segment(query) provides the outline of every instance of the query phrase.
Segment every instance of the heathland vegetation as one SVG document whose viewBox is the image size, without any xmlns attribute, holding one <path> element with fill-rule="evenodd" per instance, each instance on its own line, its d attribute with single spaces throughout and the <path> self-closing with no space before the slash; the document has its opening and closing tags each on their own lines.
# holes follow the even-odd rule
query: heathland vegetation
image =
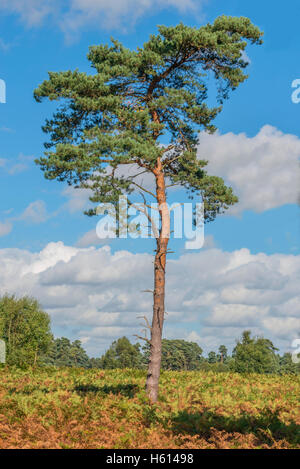
<svg viewBox="0 0 300 469">
<path fill-rule="evenodd" d="M 157 403 L 151 404 L 145 392 L 146 370 L 120 369 L 107 370 L 57 367 L 22 370 L 14 368 L 0 368 L 0 448 L 132 448 L 178 448 L 182 449 L 201 448 L 252 448 L 300 448 L 299 430 L 300 418 L 299 394 L 300 390 L 299 377 L 291 374 L 282 376 L 259 374 L 218 373 L 211 371 L 161 371 L 161 391 Z"/>
<path fill-rule="evenodd" d="M 199 344 L 182 340 L 163 340 L 161 390 L 157 403 L 151 403 L 145 389 L 149 347 L 131 343 L 125 336 L 116 340 L 100 358 L 89 358 L 78 339 L 73 342 L 66 338 L 53 338 L 49 318 L 34 298 L 5 296 L 0 299 L 0 338 L 7 343 L 6 364 L 0 365 L 0 448 L 171 448 L 298 448 L 300 444 L 299 434 L 300 396 L 299 366 L 293 363 L 290 354 L 280 356 L 270 340 L 253 336 L 246 330 L 230 355 L 224 345 L 204 356 Z"/>
</svg>

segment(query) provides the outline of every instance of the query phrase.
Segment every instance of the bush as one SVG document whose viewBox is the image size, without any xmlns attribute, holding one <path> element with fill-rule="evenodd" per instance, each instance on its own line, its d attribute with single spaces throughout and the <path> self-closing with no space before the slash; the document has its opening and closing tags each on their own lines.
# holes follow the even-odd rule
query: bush
<svg viewBox="0 0 300 469">
<path fill-rule="evenodd" d="M 0 338 L 6 342 L 6 364 L 21 367 L 35 366 L 41 363 L 43 355 L 48 352 L 53 339 L 50 328 L 50 319 L 47 313 L 42 310 L 37 300 L 26 296 L 22 298 L 17 298 L 13 296 L 4 295 L 0 300 Z"/>
</svg>

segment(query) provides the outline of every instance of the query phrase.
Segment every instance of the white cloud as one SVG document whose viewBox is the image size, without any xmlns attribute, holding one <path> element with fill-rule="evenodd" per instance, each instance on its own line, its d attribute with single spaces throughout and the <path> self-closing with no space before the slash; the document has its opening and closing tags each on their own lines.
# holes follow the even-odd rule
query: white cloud
<svg viewBox="0 0 300 469">
<path fill-rule="evenodd" d="M 86 233 L 80 238 L 79 239 L 76 244 L 79 247 L 86 247 L 99 244 L 101 243 L 101 241 L 98 237 L 95 229 L 93 229 Z"/>
<path fill-rule="evenodd" d="M 95 229 L 92 229 L 86 233 L 77 241 L 76 246 L 83 248 L 86 247 L 92 246 L 96 246 L 102 244 L 108 244 L 109 240 L 110 239 L 101 239 L 98 237 Z"/>
<path fill-rule="evenodd" d="M 238 304 L 232 303 L 234 304 L 218 304 L 213 308 L 212 313 L 205 321 L 207 325 L 221 326 L 248 327 L 255 326 L 257 323 L 258 316 L 260 319 L 264 316 L 268 314 L 269 308 L 268 306 L 261 307 L 239 303 Z"/>
<path fill-rule="evenodd" d="M 216 243 L 214 238 L 213 235 L 206 235 L 205 238 L 203 246 L 203 249 L 211 249 L 216 247 Z"/>
<path fill-rule="evenodd" d="M 112 3 L 105 0 L 71 0 L 69 10 L 64 17 L 62 23 L 62 28 L 67 32 L 78 29 L 87 24 L 99 24 L 107 29 L 113 28 L 113 29 L 122 27 L 127 29 L 128 25 L 134 24 L 138 19 L 146 14 L 150 14 L 166 8 L 174 8 L 183 13 L 187 11 L 195 11 L 198 3 L 193 0 L 187 0 L 183 2 L 180 0 L 114 0 Z M 204 4 L 201 0 L 200 5 Z"/>
<path fill-rule="evenodd" d="M 138 19 L 147 14 L 152 14 L 165 9 L 175 9 L 182 13 L 189 12 L 199 12 L 207 0 L 115 0 L 108 2 L 105 0 L 68 0 L 64 2 L 56 0 L 1 0 L 0 9 L 3 13 L 16 14 L 28 27 L 39 26 L 50 17 L 54 18 L 64 32 L 69 36 L 80 29 L 88 26 L 101 27 L 108 29 L 115 29 L 119 28 L 126 29 L 134 24 Z"/>
<path fill-rule="evenodd" d="M 34 156 L 33 155 L 27 156 L 21 153 L 16 158 L 12 159 L 5 159 L 1 158 L 0 161 L 0 167 L 1 167 L 10 175 L 14 175 L 27 170 L 29 168 L 29 164 L 34 160 Z M 14 132 L 12 130 L 8 128 L 2 127 L 0 131 L 10 132 Z"/>
<path fill-rule="evenodd" d="M 27 170 L 28 168 L 28 166 L 26 164 L 22 163 L 17 163 L 13 165 L 8 171 L 9 174 L 12 175 L 18 174 Z"/>
<path fill-rule="evenodd" d="M 232 133 L 221 135 L 217 133 L 213 135 L 203 134 L 200 138 L 200 143 L 198 153 L 200 159 L 206 159 L 210 162 L 207 167 L 209 173 L 223 177 L 234 189 L 240 201 L 227 212 L 231 214 L 239 214 L 245 210 L 252 210 L 258 213 L 287 204 L 294 204 L 298 202 L 300 183 L 300 168 L 299 164 L 300 150 L 300 140 L 297 136 L 283 133 L 271 126 L 265 125 L 255 137 L 248 137 L 243 133 L 237 135 Z"/>
<path fill-rule="evenodd" d="M 0 6 L 0 10 L 4 13 L 10 13 L 18 15 L 24 23 L 28 26 L 36 26 L 41 24 L 46 17 L 50 14 L 55 12 L 59 5 L 59 1 L 53 0 L 1 0 Z"/>
<path fill-rule="evenodd" d="M 0 237 L 5 236 L 11 232 L 12 230 L 12 224 L 9 222 L 7 221 L 3 223 L 0 223 Z"/>
<path fill-rule="evenodd" d="M 48 218 L 47 210 L 46 207 L 45 202 L 41 200 L 37 200 L 37 201 L 30 203 L 19 218 L 19 220 L 23 220 L 30 223 L 37 224 L 45 222 Z"/>
<path fill-rule="evenodd" d="M 30 263 L 24 265 L 24 268 L 21 273 L 23 275 L 30 273 L 35 274 L 39 274 L 62 262 L 66 263 L 70 261 L 72 257 L 76 255 L 78 251 L 77 249 L 72 247 L 66 246 L 61 242 L 55 243 L 49 243 L 40 253 L 32 254 Z"/>
<path fill-rule="evenodd" d="M 286 351 L 300 330 L 299 305 L 300 256 L 277 254 L 251 254 L 246 248 L 229 253 L 212 248 L 195 253 L 182 255 L 178 260 L 169 260 L 167 267 L 167 283 L 165 337 L 179 337 L 197 341 L 202 348 L 216 349 L 222 342 L 231 348 L 244 329 L 249 328 L 256 334 L 263 334 Z M 25 250 L 11 249 L 0 249 L 0 293 L 11 292 L 36 296 L 50 315 L 55 328 L 64 329 L 69 336 L 84 338 L 88 352 L 98 355 L 117 337 L 125 334 L 131 339 L 142 330 L 142 320 L 137 317 L 147 315 L 150 319 L 152 308 L 152 294 L 142 292 L 153 287 L 153 257 L 148 254 L 135 254 L 125 251 L 112 252 L 108 246 L 97 248 L 83 248 L 66 246 L 60 242 L 48 244 L 41 252 L 33 253 Z"/>
<path fill-rule="evenodd" d="M 67 210 L 70 214 L 74 213 L 78 211 L 82 211 L 88 208 L 89 204 L 89 196 L 93 193 L 87 189 L 77 189 L 71 186 L 67 186 L 61 194 L 69 200 L 62 206 L 60 210 Z"/>
<path fill-rule="evenodd" d="M 297 331 L 299 335 L 300 329 L 300 318 L 292 317 L 285 318 L 267 318 L 263 320 L 263 325 L 273 334 L 280 338 L 285 338 L 289 335 L 294 335 Z"/>
</svg>

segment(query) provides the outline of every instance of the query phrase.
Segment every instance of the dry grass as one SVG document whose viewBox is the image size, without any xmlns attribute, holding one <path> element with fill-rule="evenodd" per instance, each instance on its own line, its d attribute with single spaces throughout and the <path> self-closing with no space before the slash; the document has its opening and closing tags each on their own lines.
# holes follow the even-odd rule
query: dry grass
<svg viewBox="0 0 300 469">
<path fill-rule="evenodd" d="M 134 370 L 113 370 L 109 371 L 95 370 L 65 369 L 58 370 L 50 369 L 31 371 L 10 370 L 1 369 L 0 374 L 0 448 L 170 448 L 300 448 L 300 382 L 299 377 L 287 376 L 283 377 L 254 375 L 246 376 L 231 373 L 193 372 L 163 372 L 161 380 L 160 400 L 156 406 L 150 406 L 144 392 L 145 373 Z"/>
</svg>

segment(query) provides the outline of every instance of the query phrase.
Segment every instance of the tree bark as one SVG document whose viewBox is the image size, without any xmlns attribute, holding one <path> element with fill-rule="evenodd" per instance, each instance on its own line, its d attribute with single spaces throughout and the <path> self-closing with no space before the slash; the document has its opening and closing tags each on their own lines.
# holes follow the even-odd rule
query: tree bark
<svg viewBox="0 0 300 469">
<path fill-rule="evenodd" d="M 165 279 L 166 257 L 170 233 L 170 217 L 168 207 L 166 201 L 165 183 L 162 165 L 159 158 L 154 172 L 156 179 L 156 194 L 158 203 L 161 222 L 161 226 L 159 236 L 156 240 L 157 244 L 154 265 L 154 281 L 153 304 L 153 314 L 151 330 L 150 349 L 150 353 L 147 378 L 146 389 L 151 402 L 156 402 L 158 397 L 158 392 L 162 351 L 162 335 L 165 311 Z"/>
</svg>

